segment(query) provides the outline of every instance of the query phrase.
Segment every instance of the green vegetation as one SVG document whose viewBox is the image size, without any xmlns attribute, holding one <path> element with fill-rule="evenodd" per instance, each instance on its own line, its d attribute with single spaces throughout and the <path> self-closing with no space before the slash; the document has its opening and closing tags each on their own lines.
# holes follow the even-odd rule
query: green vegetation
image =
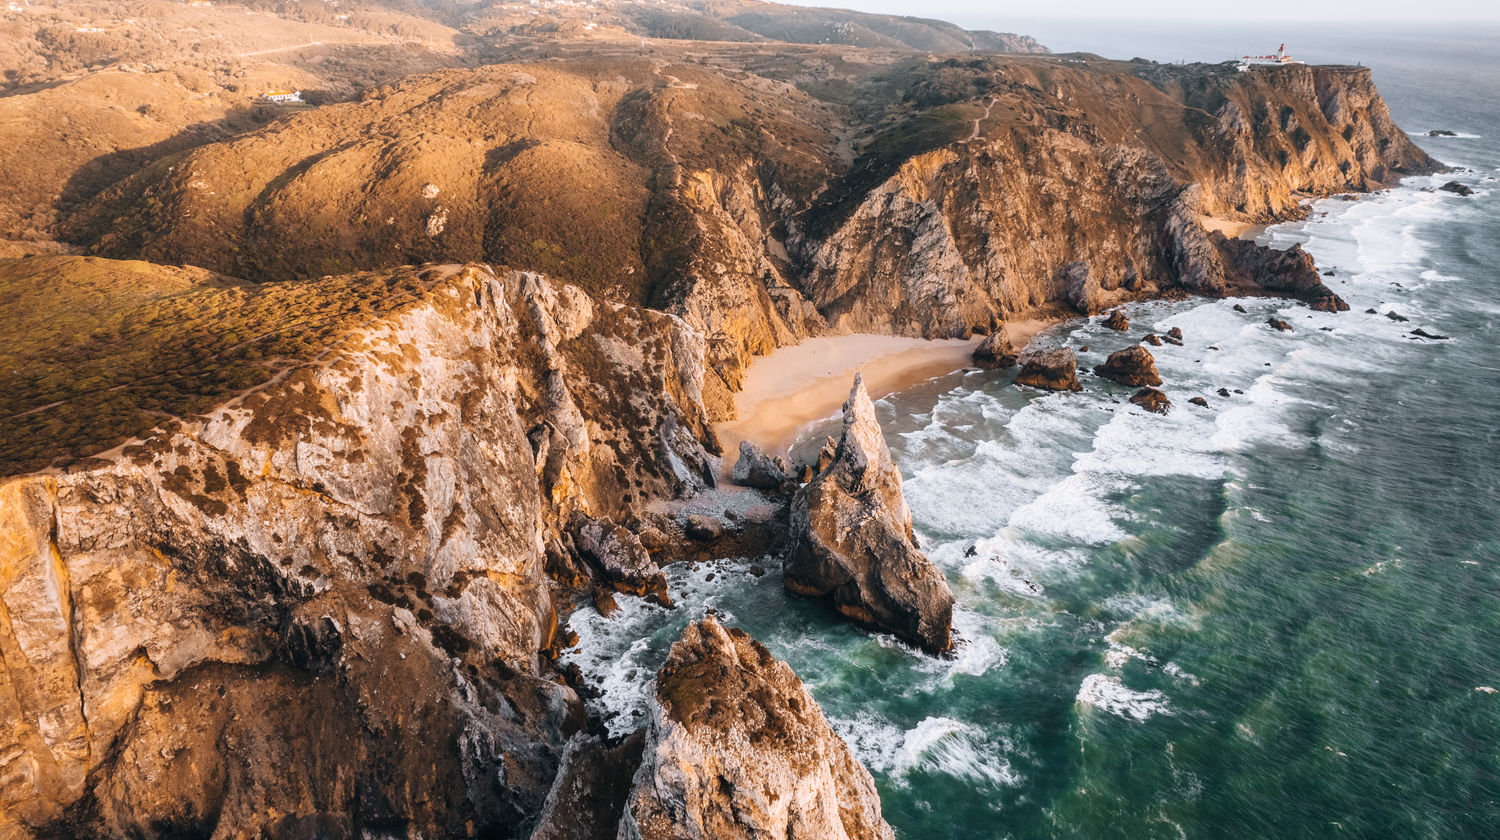
<svg viewBox="0 0 1500 840">
<path fill-rule="evenodd" d="M 0 322 L 8 326 L 6 343 L 0 347 L 0 476 L 73 462 L 149 432 L 168 418 L 200 414 L 243 390 L 264 383 L 279 370 L 319 355 L 349 328 L 421 297 L 438 274 L 407 269 L 274 284 L 257 284 L 223 278 L 203 270 L 80 257 L 37 257 L 0 261 Z"/>
</svg>

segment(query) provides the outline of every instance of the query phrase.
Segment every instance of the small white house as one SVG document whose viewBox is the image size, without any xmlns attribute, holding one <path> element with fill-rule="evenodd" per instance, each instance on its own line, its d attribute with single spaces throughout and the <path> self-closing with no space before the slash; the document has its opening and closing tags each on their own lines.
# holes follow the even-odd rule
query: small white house
<svg viewBox="0 0 1500 840">
<path fill-rule="evenodd" d="M 278 103 L 303 103 L 301 91 L 275 90 L 271 90 L 263 93 L 261 97 L 263 101 Z"/>
</svg>

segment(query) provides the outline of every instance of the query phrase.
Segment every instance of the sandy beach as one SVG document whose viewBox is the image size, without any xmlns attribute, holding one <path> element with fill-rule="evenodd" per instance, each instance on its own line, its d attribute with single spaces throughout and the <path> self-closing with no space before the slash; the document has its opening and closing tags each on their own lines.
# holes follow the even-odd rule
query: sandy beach
<svg viewBox="0 0 1500 840">
<path fill-rule="evenodd" d="M 739 443 L 747 438 L 769 452 L 785 455 L 802 427 L 838 412 L 847 396 L 855 373 L 862 372 L 867 389 L 874 400 L 924 381 L 971 365 L 971 352 L 983 338 L 934 340 L 863 334 L 815 337 L 755 359 L 747 372 L 744 389 L 735 397 L 738 419 L 718 424 L 716 430 L 724 447 L 725 459 L 723 471 L 727 476 L 738 456 Z M 1007 323 L 1015 342 L 1024 344 L 1056 320 L 1037 319 Z"/>
<path fill-rule="evenodd" d="M 1269 226 L 1264 224 L 1217 218 L 1205 215 L 1200 217 L 1200 221 L 1205 229 L 1219 232 L 1229 238 L 1237 238 L 1251 240 L 1257 239 Z"/>
</svg>

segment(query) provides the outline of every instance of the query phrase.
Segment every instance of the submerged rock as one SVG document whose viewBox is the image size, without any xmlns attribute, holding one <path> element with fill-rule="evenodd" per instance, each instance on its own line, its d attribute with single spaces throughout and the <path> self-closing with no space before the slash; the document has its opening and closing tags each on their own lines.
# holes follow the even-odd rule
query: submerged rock
<svg viewBox="0 0 1500 840">
<path fill-rule="evenodd" d="M 1154 386 L 1162 384 L 1151 353 L 1143 346 L 1137 344 L 1111 354 L 1104 363 L 1093 368 L 1095 374 L 1122 384 L 1134 386 Z"/>
<path fill-rule="evenodd" d="M 1390 320 L 1400 322 L 1406 322 L 1410 319 L 1394 311 L 1390 311 L 1384 314 Z"/>
<path fill-rule="evenodd" d="M 782 457 L 767 454 L 752 442 L 745 440 L 739 444 L 739 458 L 732 471 L 731 480 L 736 485 L 766 490 L 778 489 L 791 480 L 790 469 Z"/>
<path fill-rule="evenodd" d="M 1122 310 L 1118 309 L 1112 311 L 1103 323 L 1103 326 L 1109 329 L 1123 332 L 1129 329 L 1129 320 Z"/>
<path fill-rule="evenodd" d="M 1076 370 L 1076 356 L 1071 349 L 1058 347 L 1034 352 L 1022 359 L 1022 368 L 1015 380 L 1015 384 L 1056 391 L 1081 391 L 1082 388 L 1077 379 Z"/>
<path fill-rule="evenodd" d="M 1267 324 L 1279 331 L 1291 331 L 1292 327 L 1289 323 L 1283 320 L 1272 317 L 1267 320 Z"/>
<path fill-rule="evenodd" d="M 1166 394 L 1154 388 L 1146 387 L 1136 392 L 1130 399 L 1132 403 L 1149 411 L 1160 414 L 1166 414 L 1170 409 L 1171 403 Z"/>
<path fill-rule="evenodd" d="M 1420 328 L 1418 328 L 1411 331 L 1410 335 L 1416 336 L 1422 338 L 1437 340 L 1449 340 L 1449 336 L 1429 333 Z"/>
<path fill-rule="evenodd" d="M 882 818 L 880 802 L 872 777 L 829 725 L 823 713 L 791 668 L 741 630 L 721 627 L 711 616 L 688 626 L 659 672 L 641 762 L 634 776 L 618 835 L 621 840 L 791 840 L 795 838 L 846 838 L 850 840 L 894 840 L 894 832 Z"/>
<path fill-rule="evenodd" d="M 1193 397 L 1188 401 L 1192 404 L 1202 407 L 1208 407 L 1209 405 L 1206 399 L 1202 397 Z"/>
<path fill-rule="evenodd" d="M 843 432 L 832 464 L 796 493 L 792 503 L 784 583 L 789 592 L 816 597 L 831 597 L 838 612 L 861 625 L 890 632 L 932 653 L 950 649 L 953 596 L 943 575 L 915 546 L 911 516 L 903 496 L 900 472 L 894 464 L 860 376 L 856 375 L 851 393 L 843 408 Z"/>
<path fill-rule="evenodd" d="M 1457 137 L 1456 133 L 1450 130 L 1442 129 L 1435 129 L 1428 132 L 1428 137 Z"/>
<path fill-rule="evenodd" d="M 1457 181 L 1451 181 L 1438 188 L 1439 190 L 1457 194 L 1461 196 L 1472 196 L 1473 190 L 1467 186 Z"/>
<path fill-rule="evenodd" d="M 985 338 L 973 352 L 972 359 L 975 365 L 983 369 L 1000 369 L 1014 366 L 1018 359 L 1018 353 L 1011 340 L 1007 326 L 1003 324 Z"/>
</svg>

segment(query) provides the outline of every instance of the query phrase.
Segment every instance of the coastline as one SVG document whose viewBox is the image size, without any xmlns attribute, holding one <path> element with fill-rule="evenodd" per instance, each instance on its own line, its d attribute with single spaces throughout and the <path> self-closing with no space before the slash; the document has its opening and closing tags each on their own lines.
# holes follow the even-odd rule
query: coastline
<svg viewBox="0 0 1500 840">
<path fill-rule="evenodd" d="M 965 339 L 925 339 L 869 334 L 814 337 L 754 359 L 746 371 L 744 388 L 734 397 L 738 418 L 715 425 L 725 455 L 720 475 L 727 477 L 737 460 L 739 443 L 748 439 L 770 454 L 785 456 L 803 426 L 837 413 L 847 397 L 854 375 L 861 372 L 871 397 L 876 400 L 937 376 L 972 366 L 971 354 L 984 337 Z M 1005 322 L 1015 341 L 1025 346 L 1041 331 L 1061 321 L 1056 318 L 1035 318 Z"/>
</svg>

